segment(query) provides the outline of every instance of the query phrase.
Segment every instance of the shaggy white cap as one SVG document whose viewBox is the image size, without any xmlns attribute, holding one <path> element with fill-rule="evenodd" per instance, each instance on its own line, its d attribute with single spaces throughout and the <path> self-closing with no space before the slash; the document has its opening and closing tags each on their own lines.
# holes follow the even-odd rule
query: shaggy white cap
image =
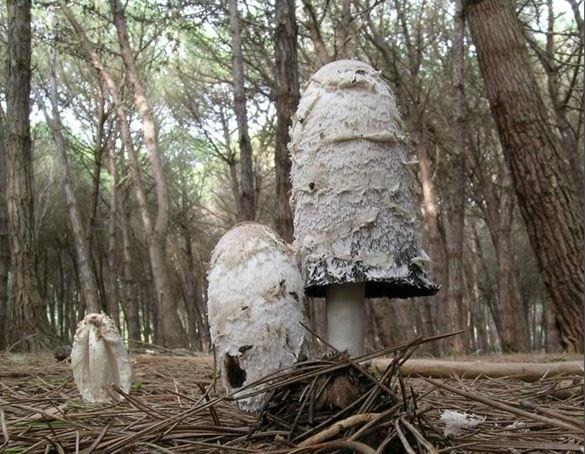
<svg viewBox="0 0 585 454">
<path fill-rule="evenodd" d="M 378 71 L 360 61 L 340 60 L 322 67 L 311 79 L 304 92 L 293 120 L 289 147 L 292 163 L 291 175 L 293 190 L 295 244 L 302 258 L 302 271 L 308 296 L 324 296 L 326 287 L 333 284 L 366 283 L 366 297 L 408 297 L 434 294 L 438 288 L 428 280 L 424 270 L 430 259 L 420 246 L 416 208 L 412 196 L 412 185 L 404 134 L 394 96 Z"/>
<path fill-rule="evenodd" d="M 302 279 L 295 260 L 292 248 L 283 242 L 271 229 L 256 223 L 242 223 L 228 231 L 220 240 L 213 251 L 208 279 L 208 313 L 210 333 L 225 389 L 230 393 L 271 373 L 294 364 L 299 356 L 305 353 L 305 331 L 301 324 L 306 321 L 303 309 L 304 296 Z M 251 412 L 259 410 L 265 401 L 265 395 L 261 395 L 237 401 L 241 409 Z M 243 393 L 253 392 L 252 388 Z"/>
</svg>

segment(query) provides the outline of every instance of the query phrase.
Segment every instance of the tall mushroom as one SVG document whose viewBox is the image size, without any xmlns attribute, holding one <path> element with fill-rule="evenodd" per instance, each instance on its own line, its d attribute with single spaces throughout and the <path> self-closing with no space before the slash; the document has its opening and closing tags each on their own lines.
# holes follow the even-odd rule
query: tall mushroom
<svg viewBox="0 0 585 454">
<path fill-rule="evenodd" d="M 71 352 L 71 368 L 73 372 L 75 382 L 84 401 L 94 403 L 111 401 L 113 394 L 106 389 L 113 384 L 128 394 L 131 384 L 131 369 L 126 348 L 113 320 L 106 315 L 93 313 L 86 316 L 78 325 Z"/>
<path fill-rule="evenodd" d="M 306 322 L 303 310 L 304 292 L 302 280 L 292 248 L 281 240 L 271 229 L 257 223 L 247 222 L 238 225 L 226 233 L 213 250 L 208 278 L 208 315 L 211 339 L 214 345 L 216 358 L 226 392 L 231 393 L 248 384 L 282 368 L 292 365 L 300 356 L 304 355 L 307 347 L 304 330 L 300 323 Z M 266 397 L 261 394 L 254 397 L 238 400 L 239 407 L 245 411 L 254 412 L 260 409 Z"/>
<path fill-rule="evenodd" d="M 292 164 L 291 172 L 293 191 L 295 245 L 301 257 L 301 268 L 307 295 L 327 298 L 328 339 L 335 348 L 348 351 L 353 356 L 363 353 L 364 323 L 364 298 L 371 297 L 403 298 L 435 294 L 438 289 L 425 274 L 425 265 L 431 260 L 421 248 L 417 228 L 417 217 L 413 201 L 405 135 L 393 95 L 378 71 L 360 61 L 340 60 L 323 66 L 310 80 L 303 94 L 293 121 L 290 149 Z"/>
</svg>

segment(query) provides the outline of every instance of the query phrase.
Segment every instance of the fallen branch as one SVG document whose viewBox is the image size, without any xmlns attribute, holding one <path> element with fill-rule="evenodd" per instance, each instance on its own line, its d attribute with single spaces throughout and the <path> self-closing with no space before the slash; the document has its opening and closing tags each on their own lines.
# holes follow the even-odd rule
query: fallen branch
<svg viewBox="0 0 585 454">
<path fill-rule="evenodd" d="M 363 414 L 353 415 L 345 419 L 335 423 L 331 426 L 324 430 L 308 438 L 299 444 L 299 447 L 307 447 L 312 445 L 321 443 L 338 435 L 343 431 L 371 421 L 378 417 L 379 413 L 367 413 Z"/>
<path fill-rule="evenodd" d="M 458 376 L 462 378 L 473 379 L 479 377 L 500 378 L 507 377 L 530 382 L 538 381 L 544 376 L 551 377 L 565 374 L 580 376 L 584 375 L 584 366 L 582 361 L 574 361 L 547 363 L 495 363 L 439 360 L 419 359 L 409 359 L 400 368 L 401 376 L 419 376 L 433 378 L 448 378 L 454 376 Z M 392 358 L 379 358 L 372 361 L 373 365 L 382 373 L 392 361 Z"/>
<path fill-rule="evenodd" d="M 376 454 L 376 451 L 367 445 L 360 442 L 342 439 L 316 444 L 313 444 L 309 446 L 302 446 L 289 452 L 288 454 L 298 454 L 317 451 L 326 450 L 325 452 L 330 452 L 330 450 L 344 448 L 350 449 L 360 454 Z"/>
</svg>

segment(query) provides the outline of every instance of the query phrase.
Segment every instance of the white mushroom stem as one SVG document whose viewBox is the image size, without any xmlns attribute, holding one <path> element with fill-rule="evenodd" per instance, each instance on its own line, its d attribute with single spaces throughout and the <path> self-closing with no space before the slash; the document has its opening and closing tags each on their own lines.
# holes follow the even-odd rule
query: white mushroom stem
<svg viewBox="0 0 585 454">
<path fill-rule="evenodd" d="M 363 355 L 364 343 L 365 295 L 365 283 L 350 283 L 352 284 L 328 285 L 326 294 L 327 316 L 328 342 L 338 350 L 342 351 L 347 350 L 351 357 Z"/>
</svg>

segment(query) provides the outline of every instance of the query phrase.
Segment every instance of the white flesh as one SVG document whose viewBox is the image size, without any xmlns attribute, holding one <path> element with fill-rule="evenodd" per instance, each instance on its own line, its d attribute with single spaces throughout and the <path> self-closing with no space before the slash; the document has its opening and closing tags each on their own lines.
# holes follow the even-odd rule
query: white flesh
<svg viewBox="0 0 585 454">
<path fill-rule="evenodd" d="M 340 351 L 347 350 L 352 358 L 363 354 L 364 350 L 365 288 L 365 283 L 353 283 L 328 286 L 326 295 L 327 315 L 328 342 L 334 347 Z"/>
<path fill-rule="evenodd" d="M 71 367 L 75 382 L 84 402 L 110 402 L 115 393 L 107 390 L 114 383 L 126 393 L 130 392 L 131 382 L 131 369 L 126 348 L 113 320 L 106 315 L 93 313 L 86 316 L 78 325 L 71 353 Z"/>
</svg>

